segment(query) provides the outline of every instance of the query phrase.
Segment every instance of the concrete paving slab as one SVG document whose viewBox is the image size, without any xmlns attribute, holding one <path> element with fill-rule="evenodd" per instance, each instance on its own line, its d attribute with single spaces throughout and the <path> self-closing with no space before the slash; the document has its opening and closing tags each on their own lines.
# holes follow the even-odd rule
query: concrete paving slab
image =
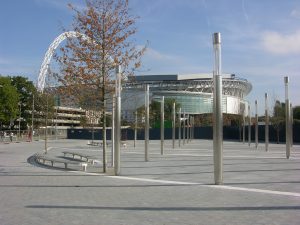
<svg viewBox="0 0 300 225">
<path fill-rule="evenodd" d="M 165 154 L 160 155 L 160 141 L 150 141 L 150 162 L 144 162 L 144 142 L 139 140 L 135 149 L 129 140 L 126 148 L 122 148 L 121 160 L 121 177 L 109 176 L 101 173 L 101 166 L 90 167 L 87 172 L 79 171 L 75 168 L 71 171 L 60 170 L 49 167 L 43 167 L 30 161 L 30 156 L 43 151 L 44 142 L 0 144 L 0 224 L 7 225 L 26 224 L 106 224 L 189 224 L 221 225 L 266 224 L 299 224 L 300 218 L 300 145 L 294 145 L 289 160 L 285 159 L 285 145 L 270 144 L 270 150 L 265 153 L 263 143 L 258 148 L 237 142 L 224 142 L 224 185 L 219 186 L 213 185 L 213 179 L 212 142 L 208 140 L 194 140 L 180 148 L 172 149 L 172 141 L 166 141 Z M 49 142 L 49 146 L 54 147 L 48 152 L 53 156 L 62 156 L 61 151 L 70 150 L 92 154 L 102 162 L 102 148 L 93 146 L 88 146 L 86 141 L 74 140 L 59 140 Z M 110 163 L 110 151 L 107 158 Z"/>
</svg>

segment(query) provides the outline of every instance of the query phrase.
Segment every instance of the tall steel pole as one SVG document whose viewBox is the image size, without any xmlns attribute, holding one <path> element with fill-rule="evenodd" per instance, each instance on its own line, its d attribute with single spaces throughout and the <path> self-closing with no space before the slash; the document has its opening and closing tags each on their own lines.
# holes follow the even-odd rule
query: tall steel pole
<svg viewBox="0 0 300 225">
<path fill-rule="evenodd" d="M 285 76 L 287 77 L 284 77 L 285 89 L 285 106 L 286 124 L 286 158 L 289 159 L 290 155 L 290 146 L 291 148 L 290 139 L 291 141 L 290 134 L 290 103 L 288 93 L 289 90 L 288 89 L 289 77 Z"/>
<path fill-rule="evenodd" d="M 269 122 L 268 107 L 268 95 L 269 94 L 265 93 L 265 151 L 268 151 L 269 141 Z"/>
<path fill-rule="evenodd" d="M 115 119 L 115 131 L 114 138 L 115 136 L 114 145 L 114 169 L 115 175 L 119 176 L 121 172 L 120 161 L 120 151 L 121 131 L 121 67 L 122 66 L 118 65 L 116 67 L 116 92 Z"/>
<path fill-rule="evenodd" d="M 195 127 L 195 120 L 193 115 L 192 120 L 193 127 L 192 134 L 192 139 L 194 139 Z"/>
<path fill-rule="evenodd" d="M 190 116 L 191 115 L 187 114 L 187 133 L 186 131 L 187 135 L 187 143 L 189 143 L 190 139 Z"/>
<path fill-rule="evenodd" d="M 173 103 L 172 112 L 173 119 L 172 126 L 172 147 L 174 150 L 175 146 L 175 137 L 176 121 L 176 109 L 175 102 Z"/>
<path fill-rule="evenodd" d="M 103 173 L 106 173 L 107 165 L 107 159 L 106 152 L 107 144 L 106 139 L 107 141 L 106 134 L 106 109 L 107 111 L 106 104 L 106 100 L 104 100 L 103 103 L 104 113 L 103 118 L 102 131 L 103 139 L 103 143 L 102 147 L 103 151 L 102 154 L 103 152 L 102 162 L 103 160 Z"/>
<path fill-rule="evenodd" d="M 250 147 L 251 141 L 251 118 L 250 103 L 248 106 L 248 144 Z"/>
<path fill-rule="evenodd" d="M 145 111 L 146 115 L 145 120 L 145 161 L 148 162 L 149 160 L 149 129 L 149 85 L 147 84 L 145 88 Z"/>
<path fill-rule="evenodd" d="M 19 102 L 19 107 L 20 105 L 19 110 L 19 122 L 18 135 L 18 139 L 21 140 L 21 133 L 20 129 L 21 123 L 21 104 L 23 103 Z"/>
<path fill-rule="evenodd" d="M 137 133 L 137 109 L 135 112 L 135 120 L 134 135 L 134 149 L 136 147 Z"/>
<path fill-rule="evenodd" d="M 186 115 L 184 111 L 183 113 L 183 145 L 185 145 L 186 130 L 186 124 L 185 117 Z"/>
<path fill-rule="evenodd" d="M 190 141 L 189 139 L 190 143 L 192 139 L 192 116 L 189 117 L 189 123 L 190 127 L 189 131 L 190 129 L 189 135 Z"/>
<path fill-rule="evenodd" d="M 58 139 L 57 134 L 57 126 L 58 112 L 58 106 L 56 106 L 56 116 L 55 129 L 55 139 L 57 140 Z"/>
<path fill-rule="evenodd" d="M 179 122 L 178 137 L 178 142 L 180 148 L 181 146 L 181 108 L 179 108 L 178 118 Z"/>
<path fill-rule="evenodd" d="M 213 137 L 214 169 L 214 175 L 215 185 L 219 185 L 223 183 L 223 126 L 222 103 L 222 82 L 221 59 L 221 33 L 214 33 L 213 36 L 214 58 L 214 72 L 213 79 L 214 83 L 213 100 L 213 122 L 214 120 L 213 129 Z"/>
<path fill-rule="evenodd" d="M 192 137 L 193 123 L 193 116 L 191 116 L 190 119 L 190 141 L 192 141 Z"/>
<path fill-rule="evenodd" d="M 290 104 L 290 144 L 292 148 L 293 146 L 293 111 L 292 104 Z"/>
<path fill-rule="evenodd" d="M 257 100 L 255 100 L 255 146 L 257 150 L 258 147 L 258 109 Z"/>
<path fill-rule="evenodd" d="M 242 117 L 243 115 L 243 144 L 245 144 L 245 121 L 246 123 L 245 118 L 245 109 L 244 109 L 243 113 Z"/>
<path fill-rule="evenodd" d="M 45 154 L 49 153 L 48 152 L 48 142 L 47 144 L 48 140 L 48 134 L 47 130 L 48 122 L 48 92 L 46 95 L 46 109 L 45 124 Z"/>
<path fill-rule="evenodd" d="M 48 100 L 49 102 L 48 95 L 48 91 L 46 94 L 46 109 L 45 124 L 45 154 L 49 153 L 48 152 L 48 135 L 47 131 L 48 121 L 48 111 L 49 107 L 48 102 L 49 104 Z M 49 76 L 47 76 L 47 85 L 49 88 Z M 49 73 L 49 65 L 48 63 L 47 69 L 47 73 Z"/>
<path fill-rule="evenodd" d="M 32 119 L 31 123 L 32 121 L 31 128 L 31 141 L 33 141 L 33 137 L 34 127 L 33 129 L 34 121 L 33 123 L 34 117 L 34 93 L 32 96 Z"/>
<path fill-rule="evenodd" d="M 115 137 L 115 103 L 116 97 L 114 93 L 112 100 L 112 117 L 111 134 L 111 166 L 114 167 L 114 151 L 115 143 L 114 145 Z"/>
<path fill-rule="evenodd" d="M 162 96 L 161 103 L 161 122 L 160 127 L 161 143 L 161 155 L 165 154 L 164 153 L 164 96 Z"/>
</svg>

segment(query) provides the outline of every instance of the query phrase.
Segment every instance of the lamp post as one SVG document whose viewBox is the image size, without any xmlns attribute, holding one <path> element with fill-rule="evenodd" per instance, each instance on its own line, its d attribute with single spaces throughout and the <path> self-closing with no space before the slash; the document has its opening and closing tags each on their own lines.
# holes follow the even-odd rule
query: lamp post
<svg viewBox="0 0 300 225">
<path fill-rule="evenodd" d="M 134 149 L 136 147 L 137 133 L 137 108 L 135 111 L 135 119 L 134 134 Z"/>
<path fill-rule="evenodd" d="M 255 100 L 255 146 L 257 150 L 258 147 L 258 111 L 257 100 Z"/>
<path fill-rule="evenodd" d="M 162 96 L 161 103 L 161 124 L 160 128 L 161 142 L 161 155 L 165 154 L 164 153 L 164 96 Z"/>
<path fill-rule="evenodd" d="M 119 176 L 121 171 L 120 168 L 120 151 L 121 131 L 121 67 L 122 66 L 118 65 L 116 67 L 116 96 L 115 119 L 115 131 L 114 138 L 115 136 L 114 145 L 114 169 L 115 175 Z"/>
<path fill-rule="evenodd" d="M 244 107 L 243 113 L 242 117 L 243 115 L 243 144 L 245 144 L 245 121 L 246 123 L 245 118 L 245 109 Z"/>
<path fill-rule="evenodd" d="M 179 108 L 178 118 L 179 122 L 178 137 L 178 144 L 180 148 L 181 146 L 181 108 Z"/>
<path fill-rule="evenodd" d="M 187 138 L 186 136 L 187 140 L 187 143 L 189 143 L 190 139 L 190 116 L 191 115 L 187 114 L 187 127 L 186 125 L 187 132 L 186 130 Z"/>
<path fill-rule="evenodd" d="M 248 106 L 248 145 L 250 148 L 251 140 L 251 118 L 250 103 Z"/>
<path fill-rule="evenodd" d="M 21 139 L 21 134 L 20 130 L 21 122 L 21 104 L 23 103 L 19 102 L 19 118 L 18 133 L 18 138 Z"/>
<path fill-rule="evenodd" d="M 115 143 L 114 145 L 115 139 L 115 102 L 116 96 L 117 95 L 113 94 L 112 103 L 112 114 L 111 131 L 111 167 L 114 167 L 114 151 Z"/>
<path fill-rule="evenodd" d="M 0 84 L 0 88 L 3 88 L 3 85 Z M 1 124 L 1 132 L 2 130 L 2 122 Z"/>
<path fill-rule="evenodd" d="M 183 145 L 185 145 L 186 130 L 186 125 L 185 122 L 186 124 L 185 117 L 186 115 L 184 111 L 183 113 Z"/>
<path fill-rule="evenodd" d="M 46 112 L 45 119 L 45 147 L 44 145 L 45 149 L 45 154 L 46 154 L 48 153 L 47 140 L 48 142 L 47 138 L 48 138 L 47 134 L 48 118 L 48 93 L 46 93 L 46 110 L 45 114 Z"/>
<path fill-rule="evenodd" d="M 190 123 L 190 143 L 192 140 L 192 126 L 193 122 L 192 124 L 192 118 L 194 117 L 190 116 L 189 125 Z"/>
<path fill-rule="evenodd" d="M 34 94 L 32 94 L 32 119 L 31 123 L 32 121 L 31 128 L 31 141 L 33 141 L 34 130 L 33 125 L 34 127 L 34 121 L 33 123 L 34 117 Z"/>
<path fill-rule="evenodd" d="M 290 144 L 292 148 L 293 146 L 293 111 L 292 104 L 290 104 Z"/>
<path fill-rule="evenodd" d="M 223 126 L 222 103 L 222 83 L 221 60 L 221 33 L 214 33 L 213 36 L 214 58 L 214 69 L 213 80 L 214 84 L 213 99 L 213 144 L 214 166 L 214 175 L 215 185 L 219 185 L 223 183 Z"/>
<path fill-rule="evenodd" d="M 176 120 L 176 112 L 175 107 L 176 109 L 175 102 L 173 102 L 172 113 L 173 119 L 172 126 L 173 124 L 172 129 L 172 147 L 174 150 L 175 146 L 175 136 Z"/>
<path fill-rule="evenodd" d="M 285 90 L 285 107 L 286 125 L 286 158 L 289 159 L 290 155 L 290 146 L 291 148 L 290 139 L 291 141 L 290 136 L 290 103 L 288 95 L 288 88 L 289 78 L 287 75 L 285 78 L 284 76 Z"/>
<path fill-rule="evenodd" d="M 58 139 L 57 134 L 57 127 L 58 113 L 58 107 L 60 106 L 56 106 L 56 114 L 55 127 L 55 139 L 57 140 Z"/>
<path fill-rule="evenodd" d="M 269 139 L 269 122 L 268 107 L 268 95 L 269 94 L 265 93 L 265 151 L 268 151 Z"/>
<path fill-rule="evenodd" d="M 103 173 L 106 173 L 107 165 L 106 149 L 107 145 L 106 142 L 107 144 L 106 139 L 107 141 L 106 134 L 106 108 L 107 110 L 106 105 L 106 101 L 104 98 L 103 105 L 104 111 L 102 127 L 103 142 L 102 149 L 103 150 L 102 153 L 103 169 Z"/>
<path fill-rule="evenodd" d="M 193 125 L 192 134 L 192 139 L 194 139 L 195 127 L 195 120 L 193 115 L 192 120 L 192 127 Z"/>
<path fill-rule="evenodd" d="M 145 88 L 145 111 L 146 115 L 145 120 L 145 161 L 148 162 L 149 160 L 149 129 L 149 85 L 147 84 Z"/>
</svg>

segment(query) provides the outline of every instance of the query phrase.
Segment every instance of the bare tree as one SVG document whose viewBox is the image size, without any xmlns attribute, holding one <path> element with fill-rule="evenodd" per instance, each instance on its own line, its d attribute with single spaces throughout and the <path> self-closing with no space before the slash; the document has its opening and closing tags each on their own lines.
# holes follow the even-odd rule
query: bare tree
<svg viewBox="0 0 300 225">
<path fill-rule="evenodd" d="M 115 65 L 122 65 L 122 77 L 124 78 L 132 75 L 141 64 L 140 60 L 146 48 L 138 48 L 134 45 L 132 36 L 138 31 L 134 24 L 138 18 L 130 15 L 128 0 L 86 0 L 86 9 L 80 10 L 69 4 L 70 8 L 75 12 L 73 23 L 73 30 L 84 35 L 76 39 L 68 39 L 66 45 L 60 49 L 60 53 L 55 57 L 61 66 L 61 73 L 57 76 L 57 80 L 67 88 L 62 88 L 69 96 L 73 96 L 75 101 L 80 105 L 84 102 L 89 102 L 98 106 L 101 111 L 101 115 L 103 144 L 103 172 L 106 172 L 106 112 L 107 110 L 106 101 L 112 98 L 112 93 L 114 90 L 114 83 Z"/>
</svg>

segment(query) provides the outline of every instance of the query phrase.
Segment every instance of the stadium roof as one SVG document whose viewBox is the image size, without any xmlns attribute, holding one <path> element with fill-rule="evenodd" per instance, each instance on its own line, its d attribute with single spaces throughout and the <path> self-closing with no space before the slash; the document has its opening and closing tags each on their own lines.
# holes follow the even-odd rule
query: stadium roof
<svg viewBox="0 0 300 225">
<path fill-rule="evenodd" d="M 170 74 L 152 75 L 139 75 L 134 78 L 138 81 L 170 81 L 189 80 L 201 80 L 205 79 L 205 80 L 214 78 L 212 73 L 198 73 L 196 74 Z M 233 79 L 235 78 L 235 74 L 222 74 L 222 78 L 229 79 Z"/>
</svg>

